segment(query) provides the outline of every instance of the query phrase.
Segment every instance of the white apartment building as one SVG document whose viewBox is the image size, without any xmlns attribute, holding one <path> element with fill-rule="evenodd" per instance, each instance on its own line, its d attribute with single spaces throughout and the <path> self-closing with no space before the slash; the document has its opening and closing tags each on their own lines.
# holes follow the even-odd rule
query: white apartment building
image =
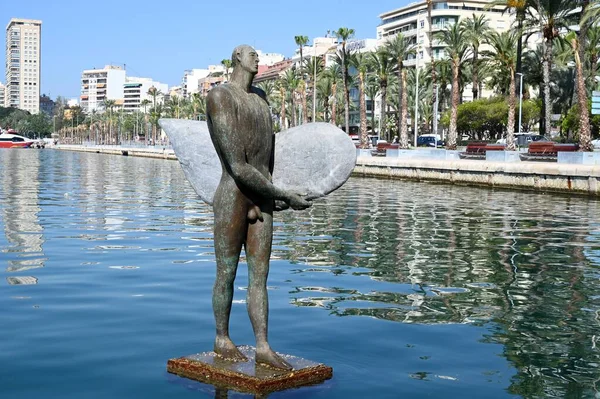
<svg viewBox="0 0 600 399">
<path fill-rule="evenodd" d="M 430 55 L 429 24 L 426 1 L 419 1 L 398 9 L 380 14 L 381 23 L 377 28 L 377 38 L 381 45 L 401 32 L 404 37 L 413 39 L 413 43 L 417 44 L 417 57 L 411 57 L 405 62 L 406 66 L 416 66 L 423 68 L 434 59 L 438 60 L 446 58 L 445 45 L 433 37 L 432 51 Z M 474 14 L 478 16 L 483 14 L 488 20 L 488 24 L 491 29 L 500 32 L 510 29 L 515 19 L 515 15 L 508 12 L 503 13 L 505 6 L 490 6 L 493 0 L 433 0 L 431 19 L 431 29 L 433 34 L 441 31 L 452 25 L 470 17 Z M 463 100 L 468 101 L 472 100 L 471 86 L 467 86 L 463 94 Z M 491 92 L 485 90 L 481 93 L 483 97 L 490 96 Z M 487 46 L 482 46 L 481 50 L 485 50 Z"/>
<path fill-rule="evenodd" d="M 0 107 L 5 107 L 5 96 L 6 92 L 5 87 L 1 82 L 0 85 Z"/>
<path fill-rule="evenodd" d="M 126 112 L 135 112 L 142 111 L 149 112 L 153 102 L 153 97 L 148 93 L 152 87 L 156 88 L 158 90 L 157 103 L 163 103 L 165 96 L 169 94 L 169 89 L 167 84 L 153 81 L 151 78 L 133 77 L 126 77 L 126 81 L 124 84 L 124 97 L 123 110 Z M 146 106 L 146 110 L 142 104 L 143 100 L 148 100 L 150 103 L 150 107 Z"/>
<path fill-rule="evenodd" d="M 41 64 L 41 29 L 42 21 L 12 18 L 6 28 L 6 81 L 5 106 L 19 108 L 35 114 L 39 113 L 39 108 Z"/>
<path fill-rule="evenodd" d="M 279 62 L 283 61 L 286 57 L 282 54 L 276 53 L 263 53 L 262 51 L 258 50 L 257 49 L 257 54 L 259 58 L 259 65 L 262 65 L 271 66 Z"/>
<path fill-rule="evenodd" d="M 181 85 L 183 98 L 186 98 L 190 95 L 194 93 L 198 92 L 199 81 L 204 78 L 208 76 L 211 72 L 207 69 L 192 69 L 188 70 L 185 70 L 183 76 Z"/>
<path fill-rule="evenodd" d="M 104 111 L 104 100 L 114 100 L 117 106 L 123 105 L 124 95 L 124 86 L 126 79 L 126 71 L 122 66 L 107 65 L 102 69 L 83 70 L 81 80 L 81 88 L 80 105 L 85 113 L 89 113 L 93 111 Z"/>
</svg>

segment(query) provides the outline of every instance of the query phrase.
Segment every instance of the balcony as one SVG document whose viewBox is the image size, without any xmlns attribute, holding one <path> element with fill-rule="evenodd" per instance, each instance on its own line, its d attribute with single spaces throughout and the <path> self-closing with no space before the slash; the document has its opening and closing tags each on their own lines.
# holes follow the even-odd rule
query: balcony
<svg viewBox="0 0 600 399">
<path fill-rule="evenodd" d="M 449 22 L 445 23 L 437 23 L 432 25 L 432 31 L 440 31 L 450 27 L 454 25 L 454 22 Z"/>
<path fill-rule="evenodd" d="M 414 58 L 412 59 L 408 59 L 403 61 L 403 66 L 408 67 L 415 66 L 416 64 L 416 59 Z"/>
</svg>

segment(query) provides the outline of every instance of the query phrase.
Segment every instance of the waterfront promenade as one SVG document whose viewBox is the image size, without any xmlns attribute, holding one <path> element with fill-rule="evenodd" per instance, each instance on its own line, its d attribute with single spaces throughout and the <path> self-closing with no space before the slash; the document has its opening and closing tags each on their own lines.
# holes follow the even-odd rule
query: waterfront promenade
<svg viewBox="0 0 600 399">
<path fill-rule="evenodd" d="M 357 176 L 424 181 L 436 181 L 445 183 L 531 190 L 545 192 L 573 193 L 600 197 L 600 165 L 593 165 L 546 162 L 502 162 L 485 160 L 437 159 L 428 158 L 423 151 L 423 157 L 381 157 L 359 156 L 353 175 Z M 146 147 L 58 145 L 52 148 L 60 150 L 88 152 L 106 154 L 134 156 L 176 160 L 176 156 L 171 148 L 164 146 Z"/>
</svg>

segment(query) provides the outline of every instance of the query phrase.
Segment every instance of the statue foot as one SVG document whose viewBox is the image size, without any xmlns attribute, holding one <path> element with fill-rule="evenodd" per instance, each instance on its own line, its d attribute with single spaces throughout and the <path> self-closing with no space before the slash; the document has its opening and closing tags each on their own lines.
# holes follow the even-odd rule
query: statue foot
<svg viewBox="0 0 600 399">
<path fill-rule="evenodd" d="M 291 370 L 294 368 L 278 355 L 268 346 L 264 348 L 257 347 L 256 352 L 256 362 L 271 368 L 286 370 Z"/>
<path fill-rule="evenodd" d="M 248 361 L 247 357 L 242 354 L 229 337 L 216 337 L 214 347 L 214 352 L 219 356 L 225 359 L 237 362 L 242 361 Z"/>
</svg>

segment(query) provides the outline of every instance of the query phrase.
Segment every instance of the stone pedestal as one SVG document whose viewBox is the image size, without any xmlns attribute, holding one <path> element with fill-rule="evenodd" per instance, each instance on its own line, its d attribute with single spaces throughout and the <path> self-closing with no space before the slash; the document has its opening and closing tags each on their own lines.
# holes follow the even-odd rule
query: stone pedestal
<svg viewBox="0 0 600 399">
<path fill-rule="evenodd" d="M 294 356 L 280 354 L 294 369 L 290 371 L 274 369 L 255 363 L 255 348 L 248 346 L 240 346 L 240 350 L 249 360 L 244 362 L 235 362 L 223 359 L 218 356 L 213 352 L 206 352 L 169 360 L 167 364 L 167 371 L 183 377 L 224 388 L 259 395 L 301 386 L 318 384 L 332 377 L 333 371 L 331 367 Z"/>
</svg>

